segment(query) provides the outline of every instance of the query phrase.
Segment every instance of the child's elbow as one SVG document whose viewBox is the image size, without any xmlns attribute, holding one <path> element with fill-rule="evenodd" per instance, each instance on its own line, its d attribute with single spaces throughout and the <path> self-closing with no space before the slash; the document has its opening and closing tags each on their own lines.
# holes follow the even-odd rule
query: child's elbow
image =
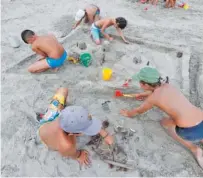
<svg viewBox="0 0 203 178">
<path fill-rule="evenodd" d="M 70 154 L 71 152 L 72 147 L 71 146 L 67 146 L 65 147 L 59 147 L 59 150 L 58 150 L 61 155 L 61 156 L 65 157 L 69 157 L 72 155 Z"/>
</svg>

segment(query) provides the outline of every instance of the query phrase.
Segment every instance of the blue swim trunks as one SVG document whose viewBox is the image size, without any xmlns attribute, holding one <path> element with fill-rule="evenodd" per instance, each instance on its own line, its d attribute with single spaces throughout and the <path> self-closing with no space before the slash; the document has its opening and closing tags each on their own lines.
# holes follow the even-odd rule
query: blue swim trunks
<svg viewBox="0 0 203 178">
<path fill-rule="evenodd" d="M 99 39 L 104 37 L 102 33 L 101 34 L 101 29 L 98 27 L 93 23 L 91 27 L 91 34 L 94 41 L 99 40 Z M 106 34 L 106 29 L 105 32 Z"/>
<path fill-rule="evenodd" d="M 101 30 L 93 23 L 91 27 L 91 34 L 94 41 L 95 39 L 95 41 L 100 39 L 100 38 L 102 34 L 101 35 Z"/>
<path fill-rule="evenodd" d="M 55 68 L 59 67 L 63 65 L 65 60 L 67 59 L 67 53 L 64 49 L 64 52 L 60 58 L 56 59 L 51 58 L 47 57 L 46 60 L 48 64 L 51 68 Z"/>
<path fill-rule="evenodd" d="M 187 128 L 181 128 L 177 126 L 176 127 L 175 129 L 177 134 L 184 139 L 195 143 L 200 141 L 203 140 L 203 120 L 202 122 L 195 126 Z"/>
<path fill-rule="evenodd" d="M 97 9 L 96 13 L 94 14 L 96 15 L 100 15 L 100 9 Z"/>
</svg>

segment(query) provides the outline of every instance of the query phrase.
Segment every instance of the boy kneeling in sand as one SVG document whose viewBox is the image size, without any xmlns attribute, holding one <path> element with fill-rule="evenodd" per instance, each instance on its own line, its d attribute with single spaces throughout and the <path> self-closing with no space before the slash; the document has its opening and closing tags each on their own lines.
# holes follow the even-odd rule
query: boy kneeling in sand
<svg viewBox="0 0 203 178">
<path fill-rule="evenodd" d="M 113 144 L 113 137 L 106 132 L 102 127 L 101 121 L 95 118 L 90 115 L 87 110 L 80 106 L 71 106 L 65 107 L 66 101 L 68 94 L 68 88 L 59 88 L 54 96 L 52 101 L 49 106 L 45 114 L 40 121 L 40 127 L 38 133 L 40 140 L 49 148 L 58 151 L 62 156 L 66 157 L 70 157 L 78 161 L 81 165 L 85 164 L 86 165 L 90 165 L 89 155 L 87 151 L 80 148 L 85 146 L 90 140 L 89 136 L 93 136 L 99 134 L 103 137 L 105 142 L 108 144 Z"/>
<path fill-rule="evenodd" d="M 74 30 L 80 23 L 81 23 L 83 19 L 85 19 L 85 23 L 93 24 L 91 23 L 95 22 L 100 19 L 100 8 L 95 5 L 91 4 L 92 5 L 88 5 L 84 10 L 80 9 L 78 11 L 76 14 L 75 19 L 76 23 L 73 27 Z"/>
<path fill-rule="evenodd" d="M 43 57 L 30 66 L 29 65 L 28 71 L 32 73 L 37 73 L 45 71 L 51 68 L 51 69 L 55 69 L 55 70 L 62 66 L 64 62 L 67 58 L 67 53 L 62 46 L 53 35 L 39 36 L 36 35 L 33 31 L 29 30 L 24 30 L 21 34 L 22 40 L 26 43 L 31 45 L 33 51 L 42 56 Z"/>
<path fill-rule="evenodd" d="M 203 168 L 203 152 L 201 148 L 191 142 L 203 142 L 203 112 L 198 108 L 193 105 L 187 100 L 185 96 L 170 84 L 166 83 L 162 84 L 160 75 L 158 71 L 154 68 L 146 67 L 141 69 L 139 73 L 132 78 L 139 81 L 142 89 L 146 91 L 142 94 L 135 94 L 135 98 L 146 97 L 146 99 L 143 104 L 139 107 L 132 110 L 121 110 L 120 113 L 125 116 L 129 117 L 133 117 L 137 115 L 145 112 L 155 106 L 159 108 L 166 113 L 170 116 L 161 120 L 161 125 L 167 130 L 169 135 L 186 147 L 192 152 L 195 157 L 201 168 Z"/>
<path fill-rule="evenodd" d="M 126 19 L 122 17 L 119 17 L 115 19 L 113 18 L 106 18 L 99 20 L 92 24 L 91 31 L 91 35 L 93 39 L 97 45 L 101 44 L 101 40 L 100 39 L 101 37 L 105 37 L 107 40 L 111 41 L 114 39 L 108 35 L 105 31 L 105 29 L 111 26 L 114 26 L 116 29 L 119 35 L 123 40 L 124 42 L 128 44 L 129 43 L 125 38 L 123 34 L 122 29 L 124 29 L 126 27 L 127 23 Z"/>
</svg>

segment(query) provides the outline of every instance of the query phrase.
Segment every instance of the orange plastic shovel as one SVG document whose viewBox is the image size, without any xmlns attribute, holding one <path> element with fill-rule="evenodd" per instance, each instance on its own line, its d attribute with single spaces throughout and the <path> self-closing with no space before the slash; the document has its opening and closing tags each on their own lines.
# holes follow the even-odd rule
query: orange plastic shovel
<svg viewBox="0 0 203 178">
<path fill-rule="evenodd" d="M 123 92 L 119 90 L 115 90 L 114 96 L 117 97 L 128 97 L 133 98 L 136 97 L 130 94 L 126 94 L 122 93 Z"/>
</svg>

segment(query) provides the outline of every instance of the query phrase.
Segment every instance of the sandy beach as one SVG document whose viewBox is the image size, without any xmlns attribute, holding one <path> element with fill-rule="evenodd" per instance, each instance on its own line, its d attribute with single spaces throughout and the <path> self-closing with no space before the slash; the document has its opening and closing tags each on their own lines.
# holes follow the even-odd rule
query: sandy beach
<svg viewBox="0 0 203 178">
<path fill-rule="evenodd" d="M 67 0 L 53 1 L 43 0 L 37 1 L 15 0 L 2 0 L 2 17 L 1 22 L 2 26 L 1 45 L 2 52 L 1 57 L 1 107 L 2 111 L 1 116 L 1 176 L 6 177 L 52 177 L 74 177 L 123 176 L 144 177 L 167 176 L 182 177 L 203 176 L 203 172 L 196 162 L 191 153 L 177 143 L 164 131 L 159 122 L 165 114 L 155 108 L 133 119 L 126 119 L 118 113 L 121 108 L 132 108 L 138 106 L 142 103 L 131 99 L 114 99 L 113 94 L 115 89 L 122 89 L 127 92 L 140 91 L 138 83 L 133 83 L 128 89 L 122 88 L 123 81 L 137 72 L 149 62 L 149 66 L 157 67 L 163 76 L 169 76 L 171 83 L 181 90 L 188 99 L 195 105 L 203 110 L 203 6 L 203 2 L 194 0 L 188 1 L 190 7 L 187 11 L 181 8 L 169 9 L 164 8 L 164 4 L 161 0 L 156 7 L 148 4 L 141 4 L 134 0 L 115 0 L 111 1 L 105 0 L 100 1 L 96 0 L 81 1 Z M 126 152 L 129 164 L 133 165 L 135 169 L 125 172 L 110 168 L 91 150 L 92 167 L 80 170 L 77 162 L 67 158 L 62 158 L 59 153 L 49 150 L 43 144 L 35 144 L 36 133 L 39 125 L 36 119 L 35 112 L 44 112 L 57 88 L 66 86 L 69 90 L 68 104 L 87 107 L 91 114 L 103 121 L 107 119 L 110 121 L 112 128 L 122 122 L 125 128 L 135 130 L 135 134 L 129 139 L 122 141 L 117 140 Z M 79 64 L 71 64 L 67 60 L 62 68 L 57 72 L 48 71 L 40 74 L 30 74 L 27 69 L 37 58 L 28 45 L 24 44 L 20 38 L 20 33 L 26 29 L 30 29 L 41 35 L 51 33 L 55 34 L 68 52 L 89 52 L 92 56 L 92 64 L 87 68 Z M 114 29 L 108 29 L 115 39 L 109 46 L 109 50 L 103 51 L 104 45 L 96 46 L 90 38 L 89 26 L 83 24 L 75 30 L 71 31 L 77 9 L 82 8 L 91 3 L 98 5 L 101 9 L 101 16 L 106 17 L 125 17 L 128 21 L 128 25 L 124 32 L 124 34 L 130 42 L 128 46 L 119 39 Z M 113 69 L 113 76 L 111 81 L 102 81 L 102 70 L 105 66 Z M 13 35 L 20 39 L 20 47 L 16 48 L 11 47 L 9 40 Z M 81 42 L 85 42 L 88 47 L 84 50 L 80 50 L 76 45 Z M 101 106 L 105 101 L 109 101 L 109 112 L 105 111 Z M 182 58 L 177 57 L 177 52 L 183 52 Z M 144 10 L 147 6 L 148 10 Z"/>
</svg>

